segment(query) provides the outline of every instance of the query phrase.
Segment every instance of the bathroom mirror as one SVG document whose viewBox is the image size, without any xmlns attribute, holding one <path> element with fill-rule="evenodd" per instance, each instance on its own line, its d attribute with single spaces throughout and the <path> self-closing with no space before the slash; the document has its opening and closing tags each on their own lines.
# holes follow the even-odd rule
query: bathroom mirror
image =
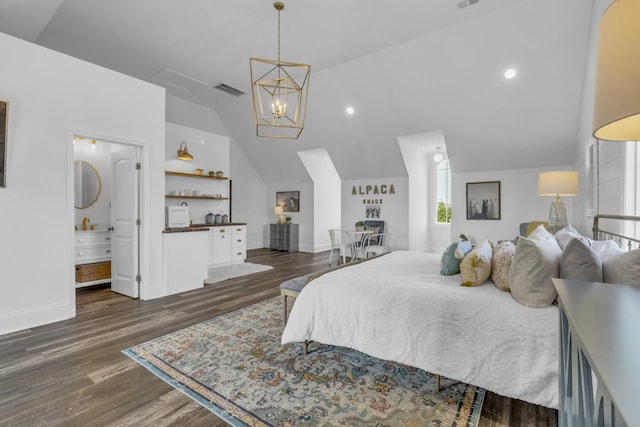
<svg viewBox="0 0 640 427">
<path fill-rule="evenodd" d="M 86 208 L 92 205 L 97 201 L 101 191 L 101 180 L 97 169 L 89 162 L 81 160 L 76 160 L 74 166 L 74 180 L 75 208 L 82 209 Z"/>
</svg>

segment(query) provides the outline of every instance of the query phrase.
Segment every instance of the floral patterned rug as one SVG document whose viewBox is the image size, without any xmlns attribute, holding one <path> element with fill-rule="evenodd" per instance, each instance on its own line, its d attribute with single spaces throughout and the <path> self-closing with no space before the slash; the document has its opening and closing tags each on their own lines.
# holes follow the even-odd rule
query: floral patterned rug
<svg viewBox="0 0 640 427">
<path fill-rule="evenodd" d="M 435 378 L 427 372 L 400 364 L 377 359 L 350 349 L 311 343 L 309 355 L 304 354 L 302 344 L 280 346 L 282 327 L 280 298 L 273 298 L 130 348 L 122 352 L 233 426 L 369 426 L 380 427 L 413 426 L 477 426 L 485 394 L 483 389 L 443 378 L 440 393 L 434 392 Z"/>
</svg>

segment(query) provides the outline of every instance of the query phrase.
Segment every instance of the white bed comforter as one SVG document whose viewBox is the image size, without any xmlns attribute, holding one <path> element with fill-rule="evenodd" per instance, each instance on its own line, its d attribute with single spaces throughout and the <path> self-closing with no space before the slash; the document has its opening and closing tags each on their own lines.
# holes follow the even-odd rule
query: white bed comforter
<svg viewBox="0 0 640 427">
<path fill-rule="evenodd" d="M 439 254 L 397 251 L 366 262 L 329 272 L 311 281 L 296 299 L 282 337 L 282 344 L 307 340 L 351 348 L 381 359 L 395 361 L 488 389 L 502 395 L 553 408 L 558 408 L 559 354 L 559 316 L 557 307 L 529 308 L 519 304 L 507 293 L 501 292 L 490 281 L 478 287 L 461 287 L 459 275 L 443 276 L 439 274 Z"/>
</svg>

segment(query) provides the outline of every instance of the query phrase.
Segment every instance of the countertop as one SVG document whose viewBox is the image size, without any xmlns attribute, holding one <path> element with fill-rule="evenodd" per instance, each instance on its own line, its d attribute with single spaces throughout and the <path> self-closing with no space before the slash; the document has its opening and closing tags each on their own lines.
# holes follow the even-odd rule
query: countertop
<svg viewBox="0 0 640 427">
<path fill-rule="evenodd" d="M 208 231 L 208 228 L 213 227 L 235 226 L 240 225 L 246 225 L 246 223 L 233 222 L 229 223 L 209 224 L 193 224 L 189 227 L 183 228 L 179 228 L 165 229 L 162 233 L 170 233 L 191 232 L 204 231 Z"/>
</svg>

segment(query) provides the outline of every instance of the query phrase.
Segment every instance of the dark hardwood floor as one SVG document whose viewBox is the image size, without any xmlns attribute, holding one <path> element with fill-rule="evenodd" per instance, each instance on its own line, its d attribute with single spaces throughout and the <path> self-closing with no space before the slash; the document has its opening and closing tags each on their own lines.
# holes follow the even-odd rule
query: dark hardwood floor
<svg viewBox="0 0 640 427">
<path fill-rule="evenodd" d="M 73 319 L 0 336 L 0 426 L 225 426 L 225 423 L 121 353 L 123 349 L 279 294 L 278 284 L 287 279 L 327 268 L 328 253 L 286 253 L 260 249 L 248 251 L 247 261 L 275 266 L 272 270 L 207 286 L 202 289 L 148 301 L 134 300 L 111 292 L 107 286 L 77 290 L 77 316 Z M 487 393 L 480 422 L 480 426 L 556 426 L 557 411 Z"/>
</svg>

